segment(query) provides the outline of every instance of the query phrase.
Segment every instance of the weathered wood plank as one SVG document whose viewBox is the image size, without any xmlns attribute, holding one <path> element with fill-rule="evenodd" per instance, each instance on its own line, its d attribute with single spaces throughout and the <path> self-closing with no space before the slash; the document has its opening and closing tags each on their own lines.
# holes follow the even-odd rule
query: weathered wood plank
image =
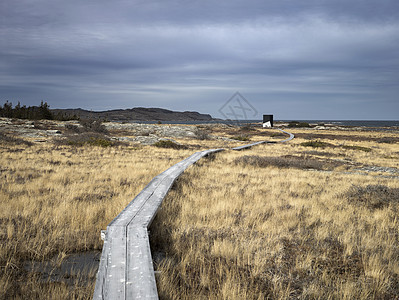
<svg viewBox="0 0 399 300">
<path fill-rule="evenodd" d="M 152 260 L 149 240 L 147 230 L 147 228 L 139 227 L 135 224 L 131 224 L 128 228 L 127 243 L 127 264 L 128 266 L 126 274 L 126 299 L 158 299 L 158 296 Z"/>
<path fill-rule="evenodd" d="M 106 252 L 106 257 L 101 257 L 101 261 L 105 260 L 105 266 L 98 271 L 95 292 L 93 299 L 125 299 L 125 283 L 126 261 L 126 227 L 120 226 L 116 226 L 114 227 L 108 227 L 106 237 L 106 247 L 108 248 Z"/>
<path fill-rule="evenodd" d="M 172 186 L 174 181 L 191 165 L 208 154 L 225 150 L 223 149 L 213 149 L 195 153 L 189 157 L 176 164 L 154 178 L 127 206 L 108 226 L 107 228 L 93 299 L 137 299 L 141 298 L 158 299 L 153 267 L 147 230 L 168 191 Z"/>
<path fill-rule="evenodd" d="M 286 142 L 291 140 L 295 137 L 294 134 L 287 132 L 283 130 L 279 129 L 280 131 L 289 135 L 289 138 L 288 138 L 284 140 L 280 141 L 281 143 Z"/>
<path fill-rule="evenodd" d="M 161 183 L 163 178 L 160 174 L 153 179 L 130 203 L 126 206 L 118 216 L 114 218 L 108 226 L 126 226 L 135 216 L 142 206 L 152 194 L 154 189 Z"/>
<path fill-rule="evenodd" d="M 110 249 L 108 240 L 107 235 L 105 237 L 101 256 L 97 275 L 95 287 L 93 299 L 105 299 L 104 294 L 104 290 L 106 286 L 106 279 L 107 275 L 106 275 L 108 264 L 108 254 Z"/>
<path fill-rule="evenodd" d="M 154 192 L 151 197 L 147 200 L 146 204 L 141 208 L 140 212 L 135 219 L 137 224 L 141 224 L 141 226 L 149 227 L 159 208 L 164 198 L 172 186 L 174 181 L 175 181 L 176 177 L 172 176 L 167 176 L 158 188 Z"/>
<path fill-rule="evenodd" d="M 231 149 L 238 151 L 251 148 L 253 146 L 265 143 L 283 143 L 291 140 L 295 137 L 294 136 L 293 134 L 280 129 L 277 129 L 284 133 L 288 134 L 289 136 L 290 137 L 284 140 L 274 142 L 266 141 L 262 141 L 249 144 L 240 146 Z"/>
<path fill-rule="evenodd" d="M 175 165 L 153 178 L 149 184 L 126 206 L 118 216 L 114 218 L 108 226 L 114 226 L 112 225 L 120 226 L 124 226 L 128 224 L 135 216 L 142 206 L 148 199 L 163 180 L 166 176 L 173 172 Z M 178 163 L 178 167 L 182 166 L 186 166 L 181 172 L 189 165 L 191 161 L 196 161 L 201 157 L 201 152 L 197 152 L 192 155 L 184 160 Z"/>
</svg>

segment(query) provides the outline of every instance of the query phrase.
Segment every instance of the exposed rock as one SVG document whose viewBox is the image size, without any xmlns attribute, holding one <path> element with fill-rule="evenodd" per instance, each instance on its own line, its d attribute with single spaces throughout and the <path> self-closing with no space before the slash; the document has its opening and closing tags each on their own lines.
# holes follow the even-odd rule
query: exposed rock
<svg viewBox="0 0 399 300">
<path fill-rule="evenodd" d="M 132 138 L 127 137 L 117 138 L 112 138 L 120 141 L 131 142 L 137 142 L 143 145 L 152 145 L 160 141 L 164 140 L 168 140 L 173 142 L 176 144 L 180 144 L 178 143 L 172 139 L 161 138 L 155 135 L 150 135 L 148 136 L 139 136 Z"/>
<path fill-rule="evenodd" d="M 397 174 L 399 173 L 399 169 L 398 169 L 391 167 L 370 166 L 365 166 L 354 170 L 358 171 L 373 172 L 381 172 L 393 174 Z"/>
<path fill-rule="evenodd" d="M 115 140 L 127 142 L 138 142 L 147 145 L 151 145 L 161 140 L 172 138 L 197 138 L 201 139 L 205 135 L 207 139 L 220 139 L 226 141 L 235 141 L 227 138 L 209 135 L 207 134 L 208 126 L 227 126 L 223 124 L 202 125 L 201 129 L 196 126 L 173 125 L 155 124 L 125 123 L 111 122 L 102 123 L 109 132 L 108 136 Z M 56 137 L 64 137 L 63 133 L 68 133 L 71 127 L 82 128 L 82 125 L 77 121 L 62 121 L 42 120 L 33 122 L 30 120 L 18 120 L 14 119 L 0 118 L 0 131 L 10 134 L 27 138 L 38 139 L 44 139 Z M 111 137 L 118 134 L 118 129 L 128 136 L 121 137 L 117 136 Z"/>
<path fill-rule="evenodd" d="M 1 118 L 0 121 L 0 127 L 12 124 L 11 119 L 5 118 Z"/>
<path fill-rule="evenodd" d="M 56 135 L 61 134 L 61 131 L 57 130 L 46 130 L 46 133 L 50 135 Z"/>
<path fill-rule="evenodd" d="M 160 141 L 164 141 L 168 140 L 174 142 L 176 144 L 181 145 L 172 139 L 160 138 L 155 136 L 151 137 L 140 137 L 140 136 L 136 138 L 136 141 L 139 141 L 141 144 L 146 145 L 152 145 Z"/>
<path fill-rule="evenodd" d="M 113 137 L 110 139 L 114 141 L 127 142 L 134 142 L 136 141 L 135 138 L 127 137 Z"/>
<path fill-rule="evenodd" d="M 132 135 L 141 136 L 148 136 L 152 134 L 158 136 L 167 137 L 171 137 L 180 138 L 189 137 L 193 138 L 196 137 L 195 127 L 189 126 L 162 125 L 148 124 L 128 123 L 124 124 L 108 122 L 107 123 L 103 123 L 107 130 L 127 130 L 132 132 Z"/>
</svg>

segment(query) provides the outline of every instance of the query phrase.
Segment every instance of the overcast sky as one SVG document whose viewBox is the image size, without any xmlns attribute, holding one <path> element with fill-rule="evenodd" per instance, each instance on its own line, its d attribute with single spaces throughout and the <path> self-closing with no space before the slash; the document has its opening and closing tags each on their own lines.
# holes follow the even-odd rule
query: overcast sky
<svg viewBox="0 0 399 300">
<path fill-rule="evenodd" d="M 399 119 L 399 0 L 303 0 L 253 1 L 245 0 L 158 0 L 106 0 L 0 0 L 0 100 L 2 105 L 6 100 L 27 105 L 39 105 L 41 100 L 47 101 L 51 108 L 82 108 L 96 110 L 139 107 L 159 107 L 181 111 L 192 110 L 210 114 L 215 117 L 223 117 L 219 111 L 235 92 L 240 92 L 258 113 L 253 119 L 260 119 L 263 113 L 273 113 L 276 119 Z"/>
</svg>

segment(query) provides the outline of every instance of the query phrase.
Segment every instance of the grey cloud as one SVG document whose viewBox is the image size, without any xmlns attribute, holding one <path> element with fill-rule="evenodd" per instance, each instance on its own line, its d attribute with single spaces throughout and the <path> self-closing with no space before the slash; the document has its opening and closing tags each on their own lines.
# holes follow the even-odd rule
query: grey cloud
<svg viewBox="0 0 399 300">
<path fill-rule="evenodd" d="M 324 103 L 321 99 L 328 99 L 327 103 L 358 103 L 359 99 L 376 99 L 387 102 L 387 114 L 399 105 L 393 100 L 398 91 L 399 59 L 397 48 L 399 36 L 399 2 L 395 1 L 277 1 L 101 1 L 14 1 L 4 0 L 1 5 L 0 42 L 7 47 L 0 47 L 0 81 L 0 99 L 19 99 L 32 102 L 45 97 L 53 107 L 72 107 L 75 103 L 90 109 L 105 109 L 111 97 L 113 105 L 124 107 L 139 105 L 194 109 L 215 114 L 220 106 L 212 98 L 222 102 L 237 90 L 247 93 L 261 111 L 266 104 L 277 109 L 279 104 L 296 102 L 293 107 L 304 105 L 310 110 L 318 109 L 326 114 L 316 103 Z M 276 98 L 267 104 L 261 99 Z M 368 108 L 371 116 L 375 105 Z M 347 111 L 357 113 L 353 107 Z"/>
</svg>

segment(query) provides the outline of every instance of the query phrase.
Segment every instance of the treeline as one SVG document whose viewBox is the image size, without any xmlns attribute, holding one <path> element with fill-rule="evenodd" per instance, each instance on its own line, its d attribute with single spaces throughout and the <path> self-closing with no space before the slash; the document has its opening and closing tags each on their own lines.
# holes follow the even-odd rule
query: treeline
<svg viewBox="0 0 399 300">
<path fill-rule="evenodd" d="M 6 101 L 2 107 L 0 104 L 0 117 L 12 118 L 25 119 L 40 120 L 38 119 L 59 120 L 63 121 L 77 119 L 79 118 L 75 115 L 73 116 L 65 115 L 61 113 L 53 114 L 50 109 L 48 103 L 41 101 L 40 106 L 27 106 L 25 105 L 21 106 L 20 101 L 14 108 L 11 102 Z"/>
</svg>

